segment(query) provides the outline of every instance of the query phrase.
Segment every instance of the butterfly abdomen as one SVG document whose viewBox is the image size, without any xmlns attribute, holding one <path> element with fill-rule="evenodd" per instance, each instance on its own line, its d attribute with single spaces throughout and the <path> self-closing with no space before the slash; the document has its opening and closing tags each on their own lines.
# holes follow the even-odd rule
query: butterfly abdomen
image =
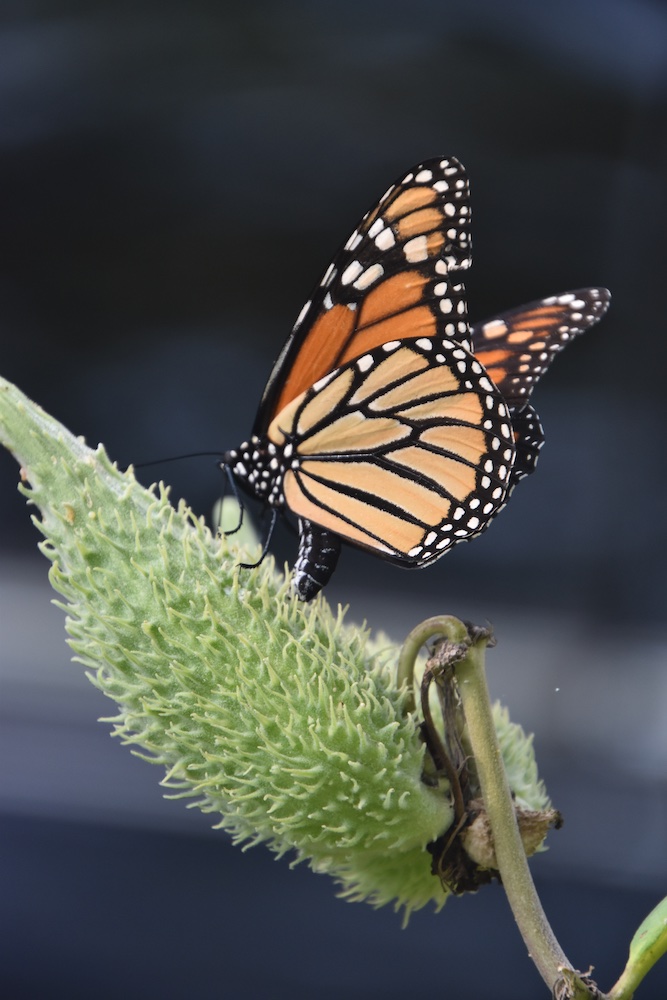
<svg viewBox="0 0 667 1000">
<path fill-rule="evenodd" d="M 299 599 L 306 602 L 312 600 L 328 582 L 336 567 L 341 549 L 341 542 L 339 536 L 316 525 L 306 519 L 299 518 L 299 549 L 292 576 L 292 589 Z"/>
</svg>

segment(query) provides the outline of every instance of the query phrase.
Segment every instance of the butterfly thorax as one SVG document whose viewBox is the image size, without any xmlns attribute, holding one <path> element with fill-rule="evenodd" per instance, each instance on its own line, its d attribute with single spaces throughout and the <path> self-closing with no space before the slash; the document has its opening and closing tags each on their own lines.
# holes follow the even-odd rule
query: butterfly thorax
<svg viewBox="0 0 667 1000">
<path fill-rule="evenodd" d="M 299 461 L 295 453 L 295 442 L 287 438 L 280 446 L 262 436 L 254 436 L 237 448 L 225 453 L 222 465 L 228 468 L 241 488 L 251 496 L 278 510 L 286 506 L 284 492 L 284 478 L 287 471 L 299 467 Z M 299 554 L 295 564 L 292 584 L 294 593 L 303 601 L 309 601 L 326 585 L 336 567 L 340 551 L 340 538 L 335 534 L 300 516 L 298 520 L 299 530 Z"/>
<path fill-rule="evenodd" d="M 237 448 L 225 453 L 223 464 L 228 467 L 243 490 L 252 496 L 274 508 L 283 507 L 285 502 L 283 490 L 283 483 L 285 472 L 290 465 L 293 447 L 289 442 L 282 446 L 278 446 L 266 438 L 254 436 Z"/>
</svg>

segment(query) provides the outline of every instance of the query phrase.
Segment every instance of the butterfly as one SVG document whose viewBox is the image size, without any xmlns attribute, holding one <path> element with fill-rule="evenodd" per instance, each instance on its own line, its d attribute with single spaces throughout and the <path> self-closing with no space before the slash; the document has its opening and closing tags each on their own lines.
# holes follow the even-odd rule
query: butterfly
<svg viewBox="0 0 667 1000">
<path fill-rule="evenodd" d="M 337 564 L 342 542 L 357 546 L 404 568 L 420 568 L 437 560 L 455 544 L 481 534 L 504 505 L 517 482 L 534 470 L 543 440 L 542 426 L 529 400 L 534 385 L 568 341 L 598 321 L 606 312 L 610 296 L 604 288 L 589 288 L 547 298 L 470 327 L 462 274 L 471 264 L 469 182 L 463 165 L 454 157 L 429 159 L 411 169 L 392 185 L 367 214 L 326 269 L 311 298 L 307 301 L 271 371 L 249 440 L 225 454 L 221 464 L 244 491 L 272 509 L 270 534 L 280 513 L 290 512 L 298 522 L 299 546 L 292 576 L 292 589 L 300 600 L 309 601 L 327 584 Z"/>
</svg>

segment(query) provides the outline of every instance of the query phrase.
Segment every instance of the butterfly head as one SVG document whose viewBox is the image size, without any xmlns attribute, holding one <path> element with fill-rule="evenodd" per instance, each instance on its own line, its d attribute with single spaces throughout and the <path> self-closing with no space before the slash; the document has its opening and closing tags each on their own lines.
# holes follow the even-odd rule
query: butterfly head
<svg viewBox="0 0 667 1000">
<path fill-rule="evenodd" d="M 237 448 L 227 451 L 224 455 L 219 467 L 227 470 L 244 492 L 274 508 L 283 506 L 284 498 L 282 485 L 285 471 L 285 449 L 280 449 L 272 442 L 254 436 Z"/>
</svg>

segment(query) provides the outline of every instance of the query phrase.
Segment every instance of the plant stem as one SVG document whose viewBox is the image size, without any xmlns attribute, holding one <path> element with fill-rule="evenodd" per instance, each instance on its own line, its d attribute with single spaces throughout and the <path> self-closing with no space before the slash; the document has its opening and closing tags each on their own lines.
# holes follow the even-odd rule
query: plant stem
<svg viewBox="0 0 667 1000">
<path fill-rule="evenodd" d="M 416 658 L 422 646 L 431 638 L 435 636 L 445 636 L 452 642 L 461 645 L 463 649 L 469 646 L 470 640 L 467 628 L 461 621 L 453 616 L 435 616 L 425 620 L 417 626 L 409 633 L 404 642 L 398 660 L 396 682 L 399 689 L 403 683 L 408 684 L 408 693 L 405 705 L 406 712 L 411 712 L 415 710 L 414 687 L 414 667 Z"/>
<path fill-rule="evenodd" d="M 531 956 L 545 982 L 558 1000 L 605 1000 L 594 984 L 583 981 L 562 950 L 550 926 L 536 891 L 517 824 L 515 811 L 494 724 L 484 665 L 485 651 L 490 635 L 488 631 L 468 625 L 451 616 L 437 616 L 426 620 L 414 629 L 406 639 L 398 663 L 397 682 L 409 684 L 408 710 L 414 710 L 413 683 L 414 662 L 421 646 L 435 635 L 444 636 L 453 648 L 451 662 L 454 668 L 467 728 L 467 737 L 474 760 L 481 791 L 493 837 L 499 873 L 517 924 Z"/>
<path fill-rule="evenodd" d="M 470 644 L 467 655 L 459 661 L 454 666 L 483 798 L 492 832 L 500 876 L 517 924 L 531 956 L 546 984 L 553 990 L 561 982 L 562 996 L 577 1000 L 593 996 L 562 950 L 550 926 L 536 891 L 520 836 L 512 800 L 494 727 L 484 665 L 484 656 L 489 634 L 483 634 Z"/>
</svg>

